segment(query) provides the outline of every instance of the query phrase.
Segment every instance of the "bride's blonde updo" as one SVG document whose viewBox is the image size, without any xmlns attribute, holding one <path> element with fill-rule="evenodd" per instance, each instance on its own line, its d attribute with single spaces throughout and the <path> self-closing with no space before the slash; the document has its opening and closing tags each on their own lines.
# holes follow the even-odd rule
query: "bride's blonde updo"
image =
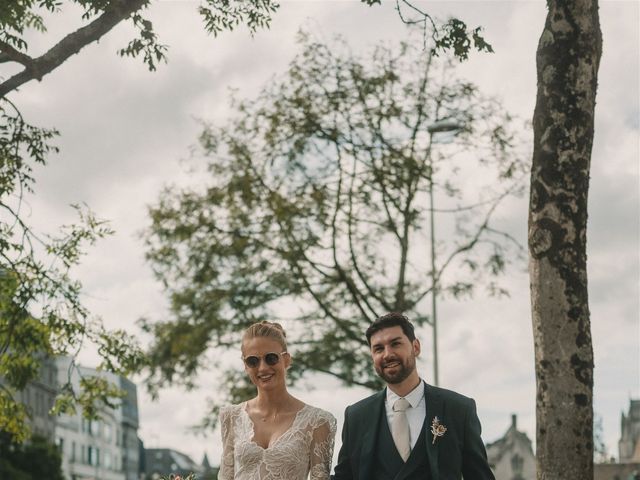
<svg viewBox="0 0 640 480">
<path fill-rule="evenodd" d="M 280 324 L 275 322 L 262 321 L 253 324 L 246 329 L 243 335 L 242 340 L 243 345 L 245 340 L 255 338 L 268 338 L 277 342 L 281 345 L 283 353 L 287 351 L 286 334 L 283 328 Z"/>
</svg>

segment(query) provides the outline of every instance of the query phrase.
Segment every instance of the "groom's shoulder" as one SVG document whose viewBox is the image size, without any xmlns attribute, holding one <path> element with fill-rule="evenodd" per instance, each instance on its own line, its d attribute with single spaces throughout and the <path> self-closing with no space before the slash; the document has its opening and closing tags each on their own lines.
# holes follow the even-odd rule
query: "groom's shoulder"
<svg viewBox="0 0 640 480">
<path fill-rule="evenodd" d="M 347 408 L 351 413 L 362 412 L 366 411 L 370 408 L 378 404 L 382 400 L 385 393 L 384 389 L 381 391 L 379 391 L 355 403 L 348 406 Z"/>
<path fill-rule="evenodd" d="M 427 384 L 426 389 L 426 394 L 427 398 L 430 396 L 439 396 L 444 401 L 451 405 L 468 406 L 475 403 L 473 399 L 458 392 L 451 390 Z"/>
</svg>

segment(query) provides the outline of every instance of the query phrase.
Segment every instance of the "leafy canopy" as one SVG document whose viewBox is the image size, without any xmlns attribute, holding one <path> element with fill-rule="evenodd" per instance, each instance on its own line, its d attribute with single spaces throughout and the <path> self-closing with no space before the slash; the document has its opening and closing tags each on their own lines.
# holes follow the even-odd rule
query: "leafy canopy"
<svg viewBox="0 0 640 480">
<path fill-rule="evenodd" d="M 130 336 L 121 331 L 106 331 L 99 319 L 90 317 L 80 298 L 81 285 L 71 277 L 71 269 L 81 261 L 83 248 L 112 232 L 109 227 L 84 206 L 73 206 L 78 215 L 78 223 L 62 226 L 58 234 L 51 235 L 36 233 L 26 221 L 24 195 L 32 192 L 33 182 L 31 162 L 44 164 L 47 155 L 58 151 L 51 143 L 58 132 L 29 125 L 11 102 L 0 98 L 0 429 L 10 433 L 17 442 L 28 438 L 29 432 L 26 422 L 28 412 L 15 398 L 16 391 L 23 389 L 28 382 L 38 377 L 42 355 L 75 355 L 85 341 L 94 344 L 102 357 L 101 368 L 125 375 L 137 369 L 141 363 L 142 353 Z M 85 378 L 82 391 L 75 391 L 68 385 L 62 388 L 55 411 L 70 411 L 78 403 L 88 415 L 95 416 L 106 398 L 118 393 L 110 386 Z"/>
<path fill-rule="evenodd" d="M 87 45 L 98 40 L 121 22 L 130 20 L 138 34 L 117 52 L 122 56 L 141 57 L 150 70 L 155 70 L 159 62 L 166 62 L 168 46 L 161 43 L 150 20 L 144 16 L 145 10 L 155 2 L 149 0 L 18 0 L 0 4 L 0 64 L 9 63 L 21 66 L 23 70 L 0 80 L 0 98 L 5 96 L 27 82 L 35 79 L 40 80 Z M 461 19 L 451 18 L 446 22 L 437 21 L 429 14 L 407 0 L 397 0 L 397 9 L 400 19 L 410 25 L 420 24 L 423 28 L 425 52 L 430 34 L 430 53 L 452 52 L 460 61 L 467 58 L 472 47 L 479 51 L 492 52 L 492 47 L 482 38 L 480 26 L 470 30 Z M 231 31 L 241 25 L 246 25 L 251 34 L 262 28 L 269 28 L 273 16 L 280 7 L 275 0 L 203 0 L 197 8 L 207 32 L 216 36 L 225 31 Z M 27 38 L 32 30 L 43 34 L 47 31 L 45 19 L 62 11 L 64 7 L 79 9 L 81 18 L 77 29 L 51 45 L 47 51 L 38 56 L 29 54 Z M 380 0 L 360 0 L 369 6 L 380 4 Z"/>
<path fill-rule="evenodd" d="M 14 392 L 38 376 L 38 359 L 43 355 L 75 354 L 82 342 L 88 340 L 96 344 L 103 361 L 101 368 L 124 374 L 134 370 L 141 360 L 141 354 L 133 340 L 122 332 L 107 332 L 98 319 L 89 319 L 89 313 L 80 301 L 81 285 L 71 277 L 71 268 L 79 263 L 84 248 L 112 232 L 106 223 L 98 219 L 87 207 L 75 205 L 79 223 L 63 226 L 58 234 L 51 236 L 33 231 L 24 215 L 23 194 L 32 191 L 34 180 L 31 174 L 32 164 L 43 163 L 58 150 L 52 143 L 58 131 L 32 126 L 23 119 L 17 107 L 6 96 L 31 80 L 40 80 L 90 43 L 95 42 L 124 20 L 130 20 L 138 34 L 118 51 L 121 56 L 141 57 L 151 71 L 167 59 L 168 47 L 161 42 L 144 12 L 152 4 L 151 0 L 20 0 L 0 3 L 0 64 L 11 67 L 0 78 L 0 233 L 0 378 L 0 426 L 22 440 L 29 437 L 25 422 L 27 412 L 14 399 Z M 279 5 L 271 0 L 204 0 L 198 8 L 207 31 L 215 36 L 244 24 L 252 32 L 268 26 Z M 433 43 L 432 54 L 451 49 L 458 58 L 465 59 L 472 44 L 478 50 L 492 51 L 476 29 L 469 32 L 462 21 L 454 19 L 440 26 L 427 14 L 406 1 L 398 2 L 398 11 L 403 22 L 423 24 L 425 36 L 430 32 Z M 83 392 L 76 392 L 64 386 L 53 411 L 58 412 L 71 410 L 79 403 L 90 416 L 100 411 L 96 404 L 106 404 L 119 393 L 97 379 L 82 381 Z M 48 22 L 64 8 L 79 11 L 79 26 L 36 56 L 29 49 L 28 40 L 33 33 L 46 34 Z M 182 345 L 196 357 L 202 345 Z M 411 18 L 404 15 L 401 5 L 415 14 Z M 268 293 L 263 300 L 280 297 L 280 293 Z M 330 192 L 319 186 L 317 195 L 324 196 Z M 362 0 L 370 6 L 380 2 L 374 0 Z"/>
<path fill-rule="evenodd" d="M 49 157 L 59 152 L 53 142 L 58 133 L 55 129 L 35 127 L 26 121 L 6 95 L 32 79 L 40 80 L 85 46 L 99 39 L 121 21 L 129 18 L 139 34 L 119 50 L 119 55 L 141 57 L 151 71 L 161 62 L 166 60 L 167 47 L 159 42 L 151 22 L 141 14 L 150 4 L 150 0 L 21 0 L 0 3 L 0 64 L 22 67 L 21 71 L 0 76 L 0 431 L 7 431 L 16 442 L 29 438 L 28 411 L 15 398 L 18 391 L 37 378 L 43 356 L 68 355 L 74 358 L 87 341 L 94 345 L 102 360 L 98 368 L 125 375 L 138 369 L 143 355 L 133 338 L 122 331 L 107 331 L 100 319 L 91 317 L 81 301 L 81 285 L 71 277 L 72 268 L 80 262 L 84 248 L 112 232 L 107 223 L 97 218 L 86 206 L 73 205 L 78 215 L 77 223 L 62 226 L 57 234 L 50 235 L 35 231 L 29 223 L 23 195 L 33 193 L 33 164 L 45 164 Z M 252 32 L 267 25 L 278 4 L 267 0 L 243 2 L 205 1 L 200 8 L 207 30 L 215 34 L 245 22 Z M 61 386 L 52 413 L 71 412 L 80 406 L 86 416 L 95 417 L 123 394 L 101 377 L 82 377 L 79 391 L 74 390 L 70 380 Z M 30 54 L 28 40 L 33 32 L 46 33 L 46 22 L 65 7 L 80 11 L 80 25 L 41 54 L 34 56 Z"/>
<path fill-rule="evenodd" d="M 265 319 L 284 323 L 295 359 L 290 375 L 292 382 L 311 372 L 330 374 L 347 384 L 378 388 L 379 380 L 371 371 L 364 331 L 373 318 L 388 311 L 405 311 L 420 324 L 427 322 L 426 301 L 434 286 L 430 283 L 428 263 L 430 192 L 437 198 L 436 213 L 440 238 L 435 276 L 440 294 L 465 295 L 484 284 L 490 295 L 506 293 L 495 280 L 509 261 L 514 241 L 490 223 L 499 202 L 520 192 L 525 171 L 510 117 L 495 100 L 484 98 L 473 84 L 454 78 L 452 64 L 405 43 L 394 48 L 379 46 L 366 57 L 355 56 L 342 41 L 324 45 L 305 33 L 300 34 L 300 51 L 285 74 L 270 81 L 255 100 L 233 100 L 235 116 L 222 126 L 204 124 L 197 153 L 206 162 L 206 172 L 196 172 L 192 188 L 168 188 L 149 212 L 151 224 L 146 232 L 147 256 L 170 301 L 170 318 L 163 321 L 142 320 L 143 329 L 152 334 L 148 383 L 154 392 L 171 382 L 191 387 L 210 361 L 209 352 L 238 351 L 241 332 L 251 323 Z M 220 382 L 235 402 L 253 393 L 239 368 L 228 369 Z"/>
<path fill-rule="evenodd" d="M 61 454 L 56 446 L 40 436 L 33 436 L 28 444 L 17 443 L 12 437 L 5 432 L 0 432 L 0 478 L 15 480 L 30 480 L 34 479 L 61 480 L 65 478 L 62 471 L 62 461 Z"/>
</svg>

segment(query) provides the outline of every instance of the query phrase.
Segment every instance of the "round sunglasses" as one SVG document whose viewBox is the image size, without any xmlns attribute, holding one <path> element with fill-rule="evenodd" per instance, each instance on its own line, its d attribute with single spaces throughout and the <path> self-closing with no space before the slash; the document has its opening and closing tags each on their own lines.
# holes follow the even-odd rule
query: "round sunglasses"
<svg viewBox="0 0 640 480">
<path fill-rule="evenodd" d="M 259 365 L 261 360 L 264 360 L 265 364 L 269 366 L 274 366 L 279 363 L 281 355 L 287 353 L 286 351 L 279 353 L 271 352 L 267 353 L 263 356 L 250 355 L 242 358 L 247 368 L 257 368 Z"/>
</svg>

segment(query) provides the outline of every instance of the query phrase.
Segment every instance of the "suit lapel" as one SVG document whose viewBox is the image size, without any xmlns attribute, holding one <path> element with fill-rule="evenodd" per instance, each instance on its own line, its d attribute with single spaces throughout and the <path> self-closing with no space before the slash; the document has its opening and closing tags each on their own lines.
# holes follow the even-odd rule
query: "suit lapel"
<svg viewBox="0 0 640 480">
<path fill-rule="evenodd" d="M 426 408 L 425 425 L 427 455 L 430 467 L 432 480 L 438 480 L 439 476 L 438 467 L 438 440 L 433 444 L 433 436 L 431 433 L 431 426 L 433 419 L 437 416 L 441 421 L 443 418 L 443 401 L 438 391 L 425 382 L 425 404 Z"/>
<path fill-rule="evenodd" d="M 374 450 L 376 446 L 376 442 L 378 435 L 378 428 L 381 416 L 383 413 L 386 394 L 386 387 L 372 399 L 371 416 L 367 416 L 367 426 L 363 438 L 360 459 L 359 480 L 370 480 L 371 463 L 374 457 Z"/>
</svg>

